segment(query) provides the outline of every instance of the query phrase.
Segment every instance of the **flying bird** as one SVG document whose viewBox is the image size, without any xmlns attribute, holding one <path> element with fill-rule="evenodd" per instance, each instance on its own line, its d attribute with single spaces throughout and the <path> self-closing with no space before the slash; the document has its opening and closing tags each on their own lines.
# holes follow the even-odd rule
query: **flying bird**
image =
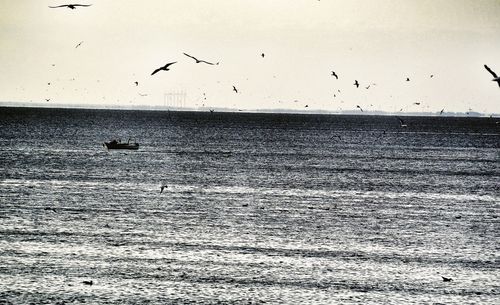
<svg viewBox="0 0 500 305">
<path fill-rule="evenodd" d="M 497 82 L 500 88 L 500 77 L 498 77 L 496 73 L 491 70 L 487 65 L 484 65 L 485 69 L 492 74 L 494 78 L 491 80 Z"/>
<path fill-rule="evenodd" d="M 167 71 L 169 71 L 169 68 L 167 68 L 171 65 L 177 63 L 175 62 L 170 62 L 172 63 L 168 63 L 164 66 L 157 69 L 153 71 L 151 75 L 153 75 L 162 70 Z"/>
<path fill-rule="evenodd" d="M 263 54 L 262 52 L 261 57 L 264 58 L 265 56 L 264 52 Z"/>
<path fill-rule="evenodd" d="M 138 82 L 136 81 L 133 83 L 137 86 L 138 86 Z"/>
<path fill-rule="evenodd" d="M 75 49 L 79 47 L 83 42 L 82 40 L 81 42 L 76 45 Z"/>
<path fill-rule="evenodd" d="M 238 93 L 238 92 L 237 88 L 233 85 L 233 91 L 237 93 Z"/>
<path fill-rule="evenodd" d="M 91 4 L 87 5 L 81 4 L 64 4 L 66 5 L 53 6 L 49 6 L 49 8 L 57 8 L 66 7 L 72 9 L 76 9 L 76 7 L 87 7 L 91 6 Z"/>
<path fill-rule="evenodd" d="M 416 105 L 420 105 L 422 103 L 418 102 L 416 102 L 412 104 Z"/>
<path fill-rule="evenodd" d="M 197 58 L 186 53 L 183 53 L 184 55 L 193 59 L 197 62 L 195 63 L 203 63 L 211 65 L 217 65 L 220 63 L 215 64 L 204 60 L 197 59 Z"/>
<path fill-rule="evenodd" d="M 406 80 L 408 82 L 411 80 L 407 77 Z"/>
<path fill-rule="evenodd" d="M 368 86 L 364 88 L 368 89 L 370 88 L 370 85 L 369 84 Z"/>
<path fill-rule="evenodd" d="M 333 71 L 331 71 L 332 74 L 331 75 L 335 77 L 337 79 L 338 79 L 338 75 Z"/>
<path fill-rule="evenodd" d="M 397 117 L 400 122 L 400 126 L 403 127 L 407 127 L 407 125 L 404 120 L 403 120 L 399 117 Z"/>
<path fill-rule="evenodd" d="M 440 115 L 442 115 L 444 111 L 444 107 L 440 112 Z"/>
<path fill-rule="evenodd" d="M 363 112 L 363 109 L 358 105 L 355 107 L 358 108 L 362 111 L 360 112 Z"/>
<path fill-rule="evenodd" d="M 359 87 L 359 83 L 356 79 L 354 84 L 358 89 Z"/>
<path fill-rule="evenodd" d="M 160 187 L 160 193 L 162 193 L 164 189 L 168 187 L 168 185 L 163 185 L 161 186 Z"/>
</svg>

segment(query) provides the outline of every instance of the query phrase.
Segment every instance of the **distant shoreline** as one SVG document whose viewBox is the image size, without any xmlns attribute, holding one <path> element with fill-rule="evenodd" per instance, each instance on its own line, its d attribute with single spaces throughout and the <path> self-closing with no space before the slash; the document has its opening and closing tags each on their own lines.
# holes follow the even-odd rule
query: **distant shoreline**
<svg viewBox="0 0 500 305">
<path fill-rule="evenodd" d="M 211 108 L 214 112 L 233 113 L 268 113 L 324 115 L 356 115 L 371 116 L 409 116 L 432 117 L 438 116 L 449 117 L 488 117 L 499 118 L 500 114 L 496 113 L 488 114 L 476 112 L 462 113 L 464 112 L 443 112 L 443 115 L 438 112 L 399 112 L 373 111 L 365 110 L 363 113 L 356 109 L 336 111 L 330 111 L 318 109 L 301 110 L 287 109 L 241 109 L 229 108 L 207 107 L 192 108 L 188 107 L 181 107 L 147 106 L 124 107 L 115 105 L 77 104 L 58 104 L 6 102 L 0 102 L 0 108 L 41 108 L 64 109 L 84 109 L 136 111 L 156 111 L 195 112 L 209 112 Z"/>
</svg>

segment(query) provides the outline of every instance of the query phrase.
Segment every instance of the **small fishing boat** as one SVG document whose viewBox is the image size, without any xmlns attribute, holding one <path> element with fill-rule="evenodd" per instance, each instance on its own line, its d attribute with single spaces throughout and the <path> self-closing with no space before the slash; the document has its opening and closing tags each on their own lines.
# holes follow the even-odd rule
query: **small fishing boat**
<svg viewBox="0 0 500 305">
<path fill-rule="evenodd" d="M 119 149 L 134 150 L 138 150 L 139 146 L 139 144 L 135 142 L 134 143 L 130 143 L 130 138 L 126 143 L 122 143 L 121 140 L 113 140 L 109 142 L 104 142 L 103 145 L 104 146 L 108 149 Z"/>
</svg>

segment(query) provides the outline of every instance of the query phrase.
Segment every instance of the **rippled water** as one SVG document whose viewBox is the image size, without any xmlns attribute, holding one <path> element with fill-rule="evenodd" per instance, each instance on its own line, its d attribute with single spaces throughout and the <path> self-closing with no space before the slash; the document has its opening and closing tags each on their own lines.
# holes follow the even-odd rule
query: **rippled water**
<svg viewBox="0 0 500 305">
<path fill-rule="evenodd" d="M 499 242 L 500 126 L 491 118 L 407 117 L 408 128 L 401 128 L 395 117 L 157 112 L 10 108 L 0 108 L 0 304 L 166 304 L 170 303 L 267 304 L 500 304 Z M 139 151 L 106 151 L 101 143 L 116 137 L 134 137 L 141 145 Z M 159 185 L 167 183 L 168 187 L 161 195 Z M 454 281 L 444 282 L 440 276 L 450 277 Z"/>
</svg>

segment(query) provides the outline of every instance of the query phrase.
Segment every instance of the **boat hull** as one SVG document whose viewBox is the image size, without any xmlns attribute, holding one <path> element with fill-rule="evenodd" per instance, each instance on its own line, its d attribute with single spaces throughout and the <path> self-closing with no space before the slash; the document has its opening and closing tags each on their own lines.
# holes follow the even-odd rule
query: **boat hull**
<svg viewBox="0 0 500 305">
<path fill-rule="evenodd" d="M 139 148 L 139 144 L 137 143 L 130 144 L 124 143 L 119 143 L 115 144 L 113 143 L 109 143 L 105 142 L 104 144 L 107 149 L 111 149 L 130 150 L 138 150 Z"/>
</svg>

